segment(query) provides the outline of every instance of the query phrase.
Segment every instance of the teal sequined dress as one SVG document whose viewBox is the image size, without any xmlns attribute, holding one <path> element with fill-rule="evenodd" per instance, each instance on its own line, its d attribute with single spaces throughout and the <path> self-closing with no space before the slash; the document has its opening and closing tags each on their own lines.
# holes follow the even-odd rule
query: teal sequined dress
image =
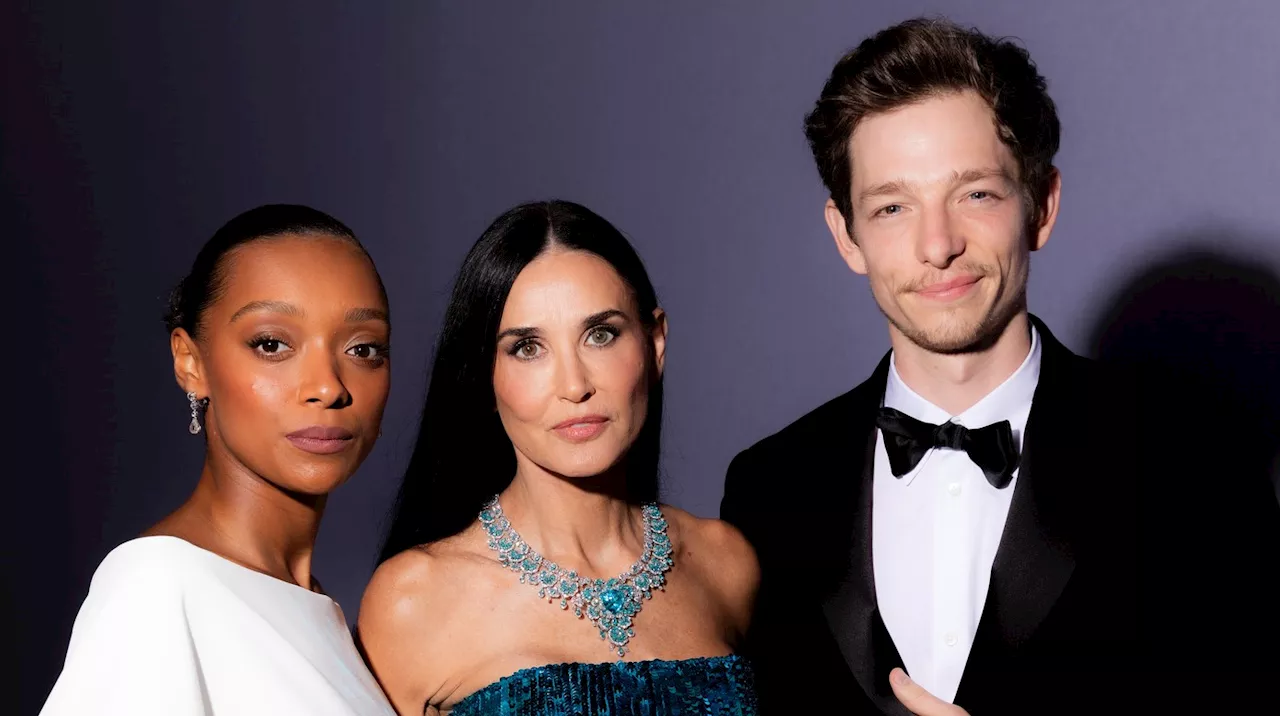
<svg viewBox="0 0 1280 716">
<path fill-rule="evenodd" d="M 735 655 L 671 661 L 659 660 L 629 662 L 557 664 L 524 669 L 485 687 L 459 701 L 451 711 L 452 716 L 755 716 L 757 712 L 752 673 L 749 663 Z"/>
</svg>

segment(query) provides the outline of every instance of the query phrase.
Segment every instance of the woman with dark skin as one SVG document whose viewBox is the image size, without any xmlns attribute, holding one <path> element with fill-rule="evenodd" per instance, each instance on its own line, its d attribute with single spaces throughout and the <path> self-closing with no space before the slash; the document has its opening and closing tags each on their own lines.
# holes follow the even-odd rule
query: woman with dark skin
<svg viewBox="0 0 1280 716">
<path fill-rule="evenodd" d="M 389 313 L 385 292 L 371 259 L 348 227 L 321 212 L 301 206 L 271 204 L 231 219 L 200 251 L 189 274 L 174 292 L 167 321 L 175 375 L 191 409 L 188 430 L 206 439 L 204 468 L 189 500 L 139 537 L 114 549 L 99 566 L 75 624 L 64 669 L 42 713 L 52 715 L 84 713 L 179 716 L 213 714 L 388 714 L 391 709 L 359 657 L 337 604 L 324 595 L 311 572 L 313 549 L 328 494 L 351 476 L 374 446 L 389 388 Z"/>
</svg>

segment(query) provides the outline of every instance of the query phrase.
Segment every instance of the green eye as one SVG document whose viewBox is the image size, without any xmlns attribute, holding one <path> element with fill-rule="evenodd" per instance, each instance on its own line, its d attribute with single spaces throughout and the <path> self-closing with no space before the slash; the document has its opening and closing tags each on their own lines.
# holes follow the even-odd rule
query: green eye
<svg viewBox="0 0 1280 716">
<path fill-rule="evenodd" d="M 593 328 L 588 334 L 588 343 L 596 347 L 607 345 L 613 341 L 618 335 L 617 330 L 612 327 L 602 327 Z"/>
</svg>

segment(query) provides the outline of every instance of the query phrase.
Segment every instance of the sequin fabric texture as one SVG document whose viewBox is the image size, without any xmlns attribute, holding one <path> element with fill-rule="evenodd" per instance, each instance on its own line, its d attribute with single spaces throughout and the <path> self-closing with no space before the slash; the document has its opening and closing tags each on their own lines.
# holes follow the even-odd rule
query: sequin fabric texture
<svg viewBox="0 0 1280 716">
<path fill-rule="evenodd" d="M 451 711 L 454 716 L 757 716 L 752 670 L 748 662 L 735 655 L 673 661 L 659 660 L 628 662 L 555 664 L 521 670 L 462 699 Z"/>
</svg>

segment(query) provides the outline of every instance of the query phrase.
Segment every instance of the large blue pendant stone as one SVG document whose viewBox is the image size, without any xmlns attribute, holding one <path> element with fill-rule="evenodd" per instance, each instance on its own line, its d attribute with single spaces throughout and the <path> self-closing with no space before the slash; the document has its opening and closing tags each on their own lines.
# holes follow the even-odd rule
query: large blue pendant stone
<svg viewBox="0 0 1280 716">
<path fill-rule="evenodd" d="M 630 596 L 629 591 L 626 587 L 617 587 L 603 590 L 600 596 L 601 603 L 605 610 L 612 614 L 616 614 L 621 613 Z"/>
</svg>

